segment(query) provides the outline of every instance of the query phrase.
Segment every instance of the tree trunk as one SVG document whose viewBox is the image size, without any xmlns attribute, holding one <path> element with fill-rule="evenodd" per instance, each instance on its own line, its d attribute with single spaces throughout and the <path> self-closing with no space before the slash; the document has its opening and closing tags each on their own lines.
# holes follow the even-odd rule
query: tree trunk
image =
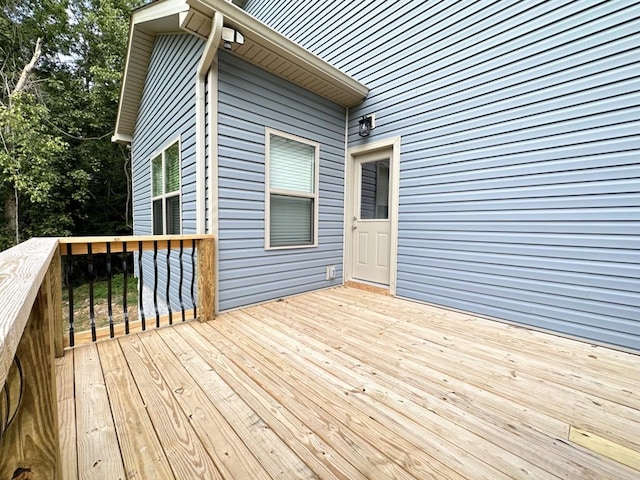
<svg viewBox="0 0 640 480">
<path fill-rule="evenodd" d="M 4 197 L 4 218 L 8 234 L 15 239 L 16 246 L 19 242 L 18 215 L 18 202 L 16 193 L 14 189 L 6 189 Z"/>
</svg>

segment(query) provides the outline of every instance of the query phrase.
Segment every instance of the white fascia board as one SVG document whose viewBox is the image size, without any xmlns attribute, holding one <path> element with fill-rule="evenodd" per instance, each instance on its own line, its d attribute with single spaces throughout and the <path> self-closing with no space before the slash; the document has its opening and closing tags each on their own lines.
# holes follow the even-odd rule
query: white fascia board
<svg viewBox="0 0 640 480">
<path fill-rule="evenodd" d="M 148 5 L 142 7 L 132 12 L 131 21 L 132 25 L 144 23 L 163 18 L 189 10 L 185 0 L 163 0 L 165 1 L 154 2 Z"/>
<path fill-rule="evenodd" d="M 134 34 L 138 28 L 148 34 L 162 33 L 155 30 L 152 22 L 172 15 L 178 15 L 182 12 L 187 11 L 189 7 L 184 0 L 167 0 L 152 3 L 133 11 L 131 15 L 126 58 L 119 99 L 115 130 L 112 139 L 113 142 L 122 143 L 130 143 L 134 132 L 122 127 L 123 106 L 130 100 L 127 94 L 131 87 L 130 82 L 130 75 L 132 68 L 130 61 L 132 51 L 141 51 L 135 47 Z M 143 73 L 142 78 L 146 78 L 146 72 Z"/>
</svg>

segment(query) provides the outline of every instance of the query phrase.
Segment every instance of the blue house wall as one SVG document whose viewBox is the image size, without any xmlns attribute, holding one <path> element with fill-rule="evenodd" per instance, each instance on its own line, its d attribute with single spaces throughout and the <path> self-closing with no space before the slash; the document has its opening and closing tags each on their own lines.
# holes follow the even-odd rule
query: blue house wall
<svg viewBox="0 0 640 480">
<path fill-rule="evenodd" d="M 205 43 L 190 34 L 177 35 L 163 35 L 156 37 L 154 44 L 132 143 L 133 199 L 134 233 L 138 235 L 153 234 L 151 186 L 151 160 L 160 150 L 176 140 L 180 140 L 181 154 L 181 202 L 182 230 L 183 234 L 196 233 L 195 105 L 195 79 L 196 69 Z M 153 252 L 145 252 L 143 256 L 144 306 L 146 318 L 154 315 L 152 291 L 155 281 Z M 160 252 L 158 275 L 159 306 L 161 313 L 166 312 L 166 286 L 168 279 L 164 252 Z M 173 312 L 179 309 L 177 274 L 179 265 L 176 251 L 170 264 L 171 278 L 170 293 Z M 191 264 L 188 260 L 185 264 L 186 279 L 183 285 L 183 298 L 188 308 L 191 308 L 190 294 Z"/>
<path fill-rule="evenodd" d="M 224 310 L 342 283 L 345 119 L 345 109 L 223 51 L 219 51 L 218 153 L 219 285 L 219 309 Z M 298 249 L 265 250 L 265 127 L 320 143 L 318 246 Z M 336 279 L 329 281 L 325 280 L 326 266 L 336 266 Z"/>
<path fill-rule="evenodd" d="M 397 295 L 640 350 L 640 166 L 639 162 L 640 118 L 638 63 L 640 56 L 640 9 L 631 2 L 516 1 L 440 2 L 397 1 L 363 2 L 338 1 L 278 2 L 247 0 L 246 11 L 370 87 L 366 102 L 349 112 L 349 147 L 401 135 Z M 366 141 L 357 136 L 357 120 L 361 115 L 375 112 L 377 126 Z"/>
</svg>

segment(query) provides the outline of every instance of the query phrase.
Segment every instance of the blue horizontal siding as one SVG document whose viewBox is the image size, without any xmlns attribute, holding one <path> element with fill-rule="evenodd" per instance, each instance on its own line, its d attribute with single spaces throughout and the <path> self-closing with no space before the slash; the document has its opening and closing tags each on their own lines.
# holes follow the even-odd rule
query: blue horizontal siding
<svg viewBox="0 0 640 480">
<path fill-rule="evenodd" d="M 171 140 L 179 137 L 181 142 L 181 208 L 183 233 L 194 233 L 196 229 L 195 160 L 195 73 L 204 43 L 190 35 L 162 35 L 155 39 L 142 97 L 132 144 L 133 193 L 134 203 L 134 234 L 147 235 L 152 233 L 151 171 L 150 157 Z M 167 270 L 166 251 L 158 251 L 156 275 L 154 264 L 153 252 L 146 251 L 143 255 L 143 271 L 144 287 L 153 291 L 157 277 L 158 305 L 167 307 L 166 290 L 169 281 L 171 307 L 174 313 L 180 309 L 179 292 L 179 278 L 180 264 L 177 251 L 172 252 Z M 193 273 L 186 250 L 183 267 L 185 276 L 182 288 L 183 301 L 187 309 L 192 308 L 190 283 Z M 150 319 L 156 313 L 147 305 L 146 318 Z M 135 270 L 139 272 L 137 261 Z"/>
<path fill-rule="evenodd" d="M 219 53 L 219 141 L 218 160 L 219 197 L 218 201 L 219 219 L 219 309 L 225 310 L 338 284 L 342 278 L 344 141 L 344 109 L 224 52 Z M 265 227 L 265 126 L 320 143 L 319 234 L 319 247 L 268 251 L 264 249 Z M 335 281 L 325 281 L 325 268 L 328 264 L 336 266 L 337 274 Z"/>
<path fill-rule="evenodd" d="M 640 350 L 640 256 L 640 134 L 640 3 L 628 0 L 614 2 L 530 1 L 422 2 L 387 0 L 366 5 L 346 1 L 272 2 L 248 0 L 246 11 L 371 87 L 365 103 L 349 111 L 349 146 L 355 146 L 393 136 L 401 136 L 398 274 L 398 295 Z M 361 114 L 376 112 L 376 128 L 366 140 L 357 136 L 357 122 Z"/>
</svg>

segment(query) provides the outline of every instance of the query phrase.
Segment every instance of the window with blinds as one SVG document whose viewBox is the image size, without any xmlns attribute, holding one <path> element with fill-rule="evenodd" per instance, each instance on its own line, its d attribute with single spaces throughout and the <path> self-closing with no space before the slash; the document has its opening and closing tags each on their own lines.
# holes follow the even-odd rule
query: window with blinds
<svg viewBox="0 0 640 480">
<path fill-rule="evenodd" d="M 307 140 L 267 129 L 266 138 L 266 175 L 266 223 L 265 242 L 266 248 L 276 248 L 312 246 L 317 245 L 318 177 L 318 164 L 319 148 L 318 144 Z"/>
<path fill-rule="evenodd" d="M 181 234 L 180 203 L 180 151 L 179 142 L 175 142 L 151 160 L 152 178 L 152 207 L 153 235 L 174 234 Z"/>
</svg>

